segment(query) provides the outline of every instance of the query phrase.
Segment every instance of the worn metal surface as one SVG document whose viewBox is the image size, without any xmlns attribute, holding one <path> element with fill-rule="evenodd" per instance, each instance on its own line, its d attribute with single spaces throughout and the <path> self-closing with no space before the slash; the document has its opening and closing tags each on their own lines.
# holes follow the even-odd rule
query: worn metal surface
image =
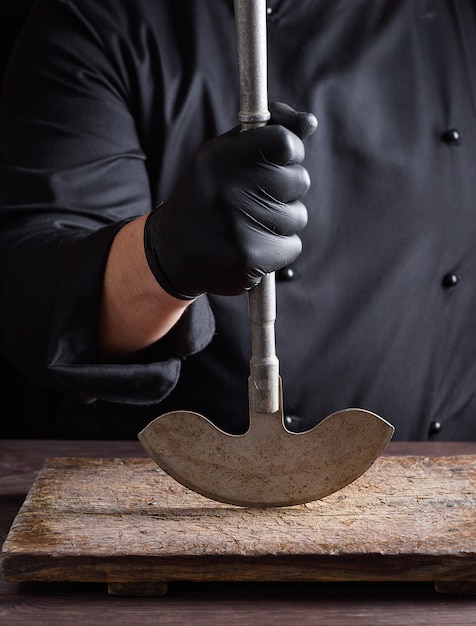
<svg viewBox="0 0 476 626">
<path fill-rule="evenodd" d="M 234 8 L 240 90 L 240 110 L 238 114 L 238 118 L 244 129 L 264 124 L 270 117 L 268 109 L 267 78 L 267 48 L 266 25 L 266 0 L 234 0 Z"/>
<path fill-rule="evenodd" d="M 250 428 L 246 434 L 237 436 L 224 433 L 203 416 L 192 412 L 178 411 L 162 415 L 148 425 L 139 435 L 140 441 L 151 458 L 172 477 L 185 486 L 211 499 L 242 506 L 267 507 L 300 504 L 320 499 L 351 483 L 369 468 L 385 448 L 393 433 L 393 427 L 373 413 L 357 409 L 349 409 L 330 415 L 309 432 L 295 434 L 288 432 L 284 426 L 280 409 L 274 414 L 257 413 L 250 407 Z"/>
</svg>

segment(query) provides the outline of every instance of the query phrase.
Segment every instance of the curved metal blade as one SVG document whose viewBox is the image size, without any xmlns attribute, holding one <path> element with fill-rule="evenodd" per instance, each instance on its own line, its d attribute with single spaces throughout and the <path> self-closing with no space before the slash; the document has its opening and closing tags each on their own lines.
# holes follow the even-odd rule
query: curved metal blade
<svg viewBox="0 0 476 626">
<path fill-rule="evenodd" d="M 149 456 L 174 479 L 186 487 L 204 496 L 224 503 L 261 508 L 295 505 L 320 499 L 346 486 L 365 472 L 384 450 L 394 432 L 393 426 L 372 412 L 360 409 L 349 408 L 330 415 L 311 430 L 303 433 L 291 433 L 284 427 L 281 407 L 275 414 L 250 415 L 250 429 L 243 435 L 231 435 L 218 428 L 203 415 L 186 411 L 170 412 L 156 418 L 139 433 L 139 439 Z"/>
</svg>

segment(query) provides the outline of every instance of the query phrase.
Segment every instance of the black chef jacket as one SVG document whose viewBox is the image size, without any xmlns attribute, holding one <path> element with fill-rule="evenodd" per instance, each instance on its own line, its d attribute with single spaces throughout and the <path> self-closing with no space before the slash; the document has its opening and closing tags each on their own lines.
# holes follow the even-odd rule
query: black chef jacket
<svg viewBox="0 0 476 626">
<path fill-rule="evenodd" d="M 306 142 L 306 162 L 313 184 L 305 200 L 310 220 L 302 235 L 303 252 L 292 265 L 277 273 L 277 348 L 284 385 L 284 409 L 291 429 L 306 430 L 332 411 L 355 406 L 375 411 L 396 426 L 395 440 L 476 439 L 476 9 L 471 0 L 270 0 L 268 13 L 269 97 L 317 114 L 320 129 Z M 243 432 L 248 422 L 247 383 L 250 342 L 246 297 L 200 296 L 166 338 L 121 364 L 99 364 L 96 359 L 96 325 L 103 270 L 111 242 L 122 225 L 168 198 L 196 146 L 237 124 L 238 84 L 232 1 L 158 0 L 40 0 L 23 31 L 4 84 L 0 126 L 0 225 L 1 353 L 36 389 L 34 396 L 15 391 L 14 420 L 22 435 L 131 438 L 152 418 L 170 409 L 191 409 L 202 413 L 230 432 Z M 41 388 L 52 403 L 48 411 L 19 410 L 26 397 L 39 404 Z"/>
</svg>

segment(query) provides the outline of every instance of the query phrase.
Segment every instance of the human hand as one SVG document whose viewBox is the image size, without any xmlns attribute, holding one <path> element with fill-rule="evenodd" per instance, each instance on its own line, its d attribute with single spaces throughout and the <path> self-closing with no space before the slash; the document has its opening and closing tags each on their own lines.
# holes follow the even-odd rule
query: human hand
<svg viewBox="0 0 476 626">
<path fill-rule="evenodd" d="M 270 104 L 271 118 L 268 125 L 242 132 L 237 128 L 206 143 L 198 149 L 171 197 L 152 212 L 145 223 L 144 241 L 147 261 L 157 281 L 169 294 L 182 299 L 192 299 L 206 292 L 221 295 L 235 295 L 258 284 L 263 276 L 290 263 L 300 254 L 302 246 L 298 233 L 307 224 L 307 210 L 301 200 L 311 184 L 307 170 L 300 164 L 305 156 L 303 140 L 315 131 L 318 122 L 313 114 L 297 112 L 283 103 Z"/>
</svg>

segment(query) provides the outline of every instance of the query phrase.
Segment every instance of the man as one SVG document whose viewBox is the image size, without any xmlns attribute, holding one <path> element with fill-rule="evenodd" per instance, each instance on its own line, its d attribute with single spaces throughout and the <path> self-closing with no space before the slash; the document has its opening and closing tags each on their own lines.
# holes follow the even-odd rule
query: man
<svg viewBox="0 0 476 626">
<path fill-rule="evenodd" d="M 133 437 L 152 418 L 172 408 L 199 411 L 229 432 L 244 432 L 247 420 L 247 380 L 250 343 L 245 294 L 265 272 L 277 270 L 278 292 L 277 346 L 284 386 L 284 408 L 289 429 L 304 431 L 335 410 L 356 405 L 376 412 L 396 426 L 395 439 L 473 439 L 476 434 L 476 337 L 472 329 L 475 301 L 475 246 L 473 108 L 475 10 L 471 2 L 310 1 L 268 3 L 269 99 L 292 105 L 271 105 L 271 125 L 240 136 L 235 130 L 239 99 L 232 1 L 214 3 L 108 0 L 40 0 L 21 35 L 4 84 L 0 123 L 1 325 L 0 348 L 5 358 L 30 382 L 55 398 L 55 411 L 18 418 L 22 434 L 63 437 Z"/>
</svg>

